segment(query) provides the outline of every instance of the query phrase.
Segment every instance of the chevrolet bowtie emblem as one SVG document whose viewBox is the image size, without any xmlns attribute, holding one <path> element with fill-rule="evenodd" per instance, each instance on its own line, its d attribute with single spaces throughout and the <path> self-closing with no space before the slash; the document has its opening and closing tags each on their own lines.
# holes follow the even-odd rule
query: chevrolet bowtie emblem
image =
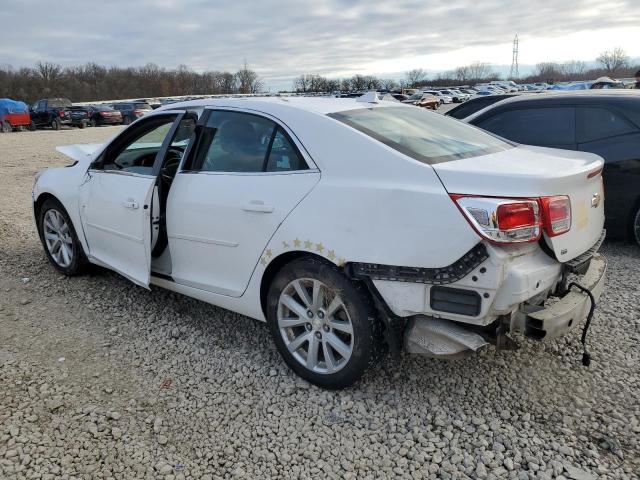
<svg viewBox="0 0 640 480">
<path fill-rule="evenodd" d="M 591 206 L 592 208 L 596 208 L 599 206 L 601 199 L 601 197 L 599 193 L 594 193 L 591 200 Z"/>
</svg>

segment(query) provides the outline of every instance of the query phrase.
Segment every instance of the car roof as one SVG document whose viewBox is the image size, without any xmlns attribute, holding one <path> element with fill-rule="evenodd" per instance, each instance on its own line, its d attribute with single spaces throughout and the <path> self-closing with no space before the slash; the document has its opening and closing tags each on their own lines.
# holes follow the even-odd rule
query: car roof
<svg viewBox="0 0 640 480">
<path fill-rule="evenodd" d="M 356 98 L 314 97 L 281 96 L 275 97 L 258 97 L 248 96 L 246 97 L 236 97 L 205 99 L 174 103 L 162 106 L 157 111 L 194 107 L 227 107 L 253 109 L 269 113 L 274 109 L 279 109 L 283 107 L 324 115 L 344 111 L 367 108 L 401 107 L 406 108 L 412 108 L 399 102 L 386 100 L 380 100 L 374 103 L 360 101 Z"/>
<path fill-rule="evenodd" d="M 466 121 L 471 121 L 489 111 L 507 106 L 531 104 L 542 105 L 570 105 L 578 103 L 585 104 L 605 104 L 609 105 L 618 103 L 622 105 L 628 105 L 628 101 L 640 101 L 640 91 L 629 89 L 595 89 L 591 90 L 569 91 L 547 91 L 539 93 L 523 93 L 494 103 L 472 114 L 464 119 Z"/>
</svg>

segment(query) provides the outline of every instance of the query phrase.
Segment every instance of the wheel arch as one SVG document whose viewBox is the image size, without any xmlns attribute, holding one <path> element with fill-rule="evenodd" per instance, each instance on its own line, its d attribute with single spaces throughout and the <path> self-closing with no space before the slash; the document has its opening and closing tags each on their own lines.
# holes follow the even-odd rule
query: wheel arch
<svg viewBox="0 0 640 480">
<path fill-rule="evenodd" d="M 299 250 L 285 252 L 275 257 L 266 267 L 261 279 L 260 288 L 260 303 L 262 311 L 265 317 L 267 316 L 266 308 L 267 296 L 270 285 L 277 274 L 283 267 L 292 262 L 301 258 L 311 258 L 326 264 L 335 266 L 335 264 L 328 261 L 328 260 L 321 256 L 311 252 Z"/>
<path fill-rule="evenodd" d="M 40 226 L 38 224 L 40 210 L 43 204 L 48 200 L 52 200 L 60 204 L 67 214 L 70 220 L 82 247 L 84 251 L 85 255 L 87 255 L 88 249 L 84 235 L 84 233 L 81 222 L 74 215 L 75 212 L 72 212 L 61 198 L 48 190 L 46 190 L 39 193 L 37 197 L 34 199 L 33 206 L 34 217 L 39 236 L 41 236 Z"/>
</svg>

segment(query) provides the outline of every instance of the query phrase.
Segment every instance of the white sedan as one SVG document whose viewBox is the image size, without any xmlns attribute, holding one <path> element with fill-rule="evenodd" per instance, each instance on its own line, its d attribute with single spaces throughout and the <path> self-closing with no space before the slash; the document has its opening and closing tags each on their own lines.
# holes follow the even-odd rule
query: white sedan
<svg viewBox="0 0 640 480">
<path fill-rule="evenodd" d="M 273 338 L 286 363 L 300 376 L 325 388 L 344 388 L 360 378 L 380 352 L 401 350 L 443 357 L 465 355 L 489 344 L 504 345 L 508 334 L 518 332 L 535 339 L 557 337 L 583 321 L 602 288 L 606 262 L 596 251 L 602 239 L 603 214 L 601 177 L 602 160 L 595 155 L 514 145 L 470 126 L 423 109 L 380 100 L 373 92 L 357 99 L 303 98 L 246 98 L 203 100 L 167 105 L 138 120 L 105 145 L 79 145 L 58 147 L 76 163 L 39 173 L 33 191 L 34 214 L 45 252 L 54 267 L 68 276 L 83 272 L 90 262 L 113 270 L 144 288 L 154 284 L 269 323 Z M 566 283 L 570 272 L 590 293 Z"/>
</svg>

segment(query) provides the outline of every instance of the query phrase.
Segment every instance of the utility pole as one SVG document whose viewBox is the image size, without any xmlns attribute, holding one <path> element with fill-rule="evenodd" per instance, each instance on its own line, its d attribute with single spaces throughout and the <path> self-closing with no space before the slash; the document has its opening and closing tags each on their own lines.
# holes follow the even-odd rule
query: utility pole
<svg viewBox="0 0 640 480">
<path fill-rule="evenodd" d="M 516 34 L 513 42 L 512 61 L 509 78 L 512 79 L 516 79 L 519 77 L 518 54 L 518 50 L 519 44 L 518 35 Z"/>
</svg>

